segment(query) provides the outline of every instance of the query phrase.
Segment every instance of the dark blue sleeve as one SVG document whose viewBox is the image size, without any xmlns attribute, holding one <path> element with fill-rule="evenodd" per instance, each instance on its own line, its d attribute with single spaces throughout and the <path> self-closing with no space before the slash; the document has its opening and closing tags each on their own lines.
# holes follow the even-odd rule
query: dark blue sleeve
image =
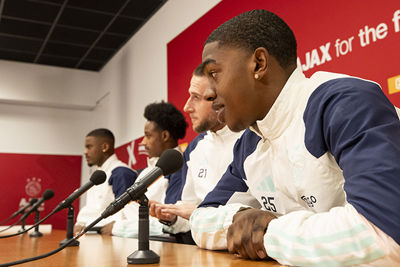
<svg viewBox="0 0 400 267">
<path fill-rule="evenodd" d="M 309 152 L 318 158 L 328 151 L 334 156 L 343 173 L 345 180 L 344 189 L 346 193 L 347 201 L 353 205 L 359 213 L 390 236 L 400 245 L 400 123 L 394 107 L 383 93 L 380 87 L 374 83 L 354 78 L 342 78 L 329 81 L 319 86 L 310 97 L 304 115 L 304 120 L 306 129 L 305 136 L 305 143 Z"/>
<path fill-rule="evenodd" d="M 137 177 L 137 173 L 134 171 L 126 167 L 118 167 L 114 169 L 113 168 L 109 181 L 109 185 L 111 185 L 115 198 L 117 198 L 121 195 L 132 185 L 133 185 Z"/>
<path fill-rule="evenodd" d="M 224 205 L 228 202 L 235 192 L 248 192 L 248 187 L 244 180 L 246 179 L 244 168 L 244 161 L 250 154 L 254 152 L 260 139 L 261 138 L 247 128 L 246 130 L 237 142 L 236 142 L 233 150 L 234 154 L 233 160 L 222 177 L 213 190 L 209 192 L 199 207 L 217 207 L 221 205 Z"/>
<path fill-rule="evenodd" d="M 170 175 L 164 176 L 169 180 L 164 203 L 167 204 L 174 204 L 178 201 L 181 200 L 182 191 L 181 186 L 182 188 L 183 172 L 183 168 L 181 168 L 181 169 L 174 173 Z"/>
<path fill-rule="evenodd" d="M 166 191 L 165 204 L 174 204 L 181 199 L 182 194 L 186 179 L 188 168 L 187 163 L 190 159 L 190 154 L 196 147 L 199 141 L 203 139 L 206 133 L 200 133 L 197 137 L 190 142 L 183 154 L 183 165 L 181 169 L 171 175 L 165 176 L 169 181 L 168 186 Z"/>
</svg>

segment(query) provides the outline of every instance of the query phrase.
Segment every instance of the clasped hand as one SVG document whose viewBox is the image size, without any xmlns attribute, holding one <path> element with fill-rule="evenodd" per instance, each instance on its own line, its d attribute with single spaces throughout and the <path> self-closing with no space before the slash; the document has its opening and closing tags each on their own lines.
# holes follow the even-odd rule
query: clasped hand
<svg viewBox="0 0 400 267">
<path fill-rule="evenodd" d="M 228 229 L 227 237 L 228 249 L 230 253 L 239 254 L 242 258 L 259 259 L 263 259 L 267 257 L 264 245 L 264 236 L 270 221 L 276 218 L 275 216 L 263 210 L 250 208 L 239 212 L 234 215 L 232 225 Z"/>
<path fill-rule="evenodd" d="M 172 221 L 178 216 L 182 217 L 186 219 L 189 219 L 192 213 L 196 208 L 197 206 L 192 204 L 186 203 L 180 203 L 179 205 L 173 204 L 163 204 L 153 201 L 149 201 L 150 211 L 150 215 L 159 219 L 168 221 Z"/>
</svg>

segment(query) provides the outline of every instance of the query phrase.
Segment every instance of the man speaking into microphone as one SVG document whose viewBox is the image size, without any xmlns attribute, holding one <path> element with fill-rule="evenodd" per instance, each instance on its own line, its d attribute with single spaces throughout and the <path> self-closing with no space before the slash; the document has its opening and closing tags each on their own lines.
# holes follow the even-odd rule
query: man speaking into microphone
<svg viewBox="0 0 400 267">
<path fill-rule="evenodd" d="M 89 190 L 86 199 L 86 205 L 80 209 L 74 229 L 74 232 L 79 232 L 90 223 L 115 199 L 124 193 L 135 181 L 137 177 L 137 172 L 131 169 L 124 163 L 119 160 L 114 153 L 114 147 L 115 139 L 113 134 L 110 130 L 103 128 L 99 128 L 88 133 L 85 139 L 85 150 L 84 154 L 89 166 L 97 166 L 97 169 L 105 172 L 107 176 L 106 182 Z M 100 222 L 97 226 L 101 227 L 101 234 L 109 234 L 115 221 L 122 213 L 118 213 Z"/>
</svg>

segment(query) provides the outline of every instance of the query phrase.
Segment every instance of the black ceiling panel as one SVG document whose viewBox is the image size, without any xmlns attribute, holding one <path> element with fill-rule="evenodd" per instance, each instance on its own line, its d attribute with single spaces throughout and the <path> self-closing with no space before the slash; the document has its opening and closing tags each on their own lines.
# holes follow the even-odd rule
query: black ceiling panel
<svg viewBox="0 0 400 267">
<path fill-rule="evenodd" d="M 118 12 L 121 7 L 125 4 L 126 0 L 69 0 L 68 5 L 72 7 L 92 10 L 105 12 L 106 13 L 110 13 L 114 14 Z"/>
<path fill-rule="evenodd" d="M 3 11 L 3 16 L 9 16 L 18 18 L 22 18 L 30 20 L 42 21 L 45 22 L 52 23 L 56 16 L 59 9 L 59 7 L 57 6 L 24 0 L 7 0 L 4 6 Z M 21 8 L 22 5 L 25 8 Z"/>
<path fill-rule="evenodd" d="M 97 38 L 99 34 L 95 32 L 75 29 L 56 26 L 49 40 L 50 42 L 53 41 L 63 42 L 67 43 L 90 46 Z"/>
<path fill-rule="evenodd" d="M 126 15 L 132 17 L 140 18 L 145 19 L 149 18 L 158 8 L 160 6 L 162 6 L 165 1 L 159 0 L 155 0 L 137 1 L 133 0 L 128 3 L 127 7 L 123 10 L 122 15 Z"/>
<path fill-rule="evenodd" d="M 104 34 L 98 42 L 97 45 L 98 46 L 106 48 L 117 49 L 119 49 L 121 45 L 125 43 L 127 39 L 131 38 L 129 37 L 122 37 L 117 35 L 105 34 Z"/>
<path fill-rule="evenodd" d="M 72 9 L 67 7 L 64 11 L 60 18 L 61 19 L 57 22 L 61 25 L 67 25 L 94 30 L 101 32 L 105 28 L 112 18 L 112 16 L 99 13 L 90 12 L 85 10 Z"/>
<path fill-rule="evenodd" d="M 102 61 L 107 61 L 114 55 L 115 51 L 116 50 L 108 50 L 93 48 L 89 54 L 88 53 L 87 59 L 91 60 Z"/>
<path fill-rule="evenodd" d="M 47 43 L 46 47 L 44 48 L 43 53 L 51 55 L 67 57 L 71 57 L 80 58 L 84 55 L 88 48 L 76 46 L 70 46 L 65 44 L 55 43 Z"/>
<path fill-rule="evenodd" d="M 0 42 L 2 49 L 10 49 L 29 52 L 35 54 L 39 51 L 42 42 L 38 40 L 33 40 L 17 38 L 9 36 L 1 36 L 0 34 Z"/>
<path fill-rule="evenodd" d="M 167 0 L 0 0 L 0 24 L 0 59 L 51 65 L 88 70 L 99 71 L 113 56 L 143 25 Z"/>
<path fill-rule="evenodd" d="M 68 58 L 52 56 L 44 54 L 43 53 L 37 63 L 40 64 L 51 65 L 64 67 L 68 67 L 72 68 L 78 63 L 79 59 L 80 58 Z"/>
<path fill-rule="evenodd" d="M 95 71 L 101 68 L 104 65 L 101 63 L 95 62 L 87 60 L 85 62 L 84 60 L 80 66 L 80 69 L 88 70 L 92 70 Z"/>
<path fill-rule="evenodd" d="M 28 0 L 26 1 L 33 2 L 42 3 L 47 4 L 60 5 L 66 0 Z"/>
<path fill-rule="evenodd" d="M 42 24 L 27 22 L 2 18 L 0 22 L 0 34 L 3 33 L 23 36 L 41 38 L 39 39 L 44 39 L 49 31 L 50 27 Z"/>
<path fill-rule="evenodd" d="M 108 31 L 110 32 L 122 34 L 131 36 L 130 35 L 140 28 L 140 26 L 143 24 L 143 20 L 138 20 L 127 18 L 126 18 L 121 17 L 116 19 L 110 27 Z"/>
<path fill-rule="evenodd" d="M 0 50 L 0 59 L 11 60 L 15 61 L 28 62 L 33 62 L 34 58 L 35 58 L 35 54 L 25 53 L 24 52 L 22 53 L 19 51 L 15 51 L 4 49 L 6 50 Z"/>
</svg>

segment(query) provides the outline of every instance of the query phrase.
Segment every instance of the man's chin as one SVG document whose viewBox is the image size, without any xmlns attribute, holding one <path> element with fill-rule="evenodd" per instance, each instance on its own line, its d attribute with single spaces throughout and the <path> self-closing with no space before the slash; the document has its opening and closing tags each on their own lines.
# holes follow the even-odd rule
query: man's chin
<svg viewBox="0 0 400 267">
<path fill-rule="evenodd" d="M 228 120 L 227 119 L 226 124 L 231 131 L 235 132 L 239 132 L 247 128 L 248 127 L 237 122 L 233 122 Z"/>
<path fill-rule="evenodd" d="M 197 133 L 201 133 L 208 130 L 209 129 L 204 129 L 206 128 L 202 126 L 204 125 L 199 125 L 197 126 L 193 126 L 193 130 Z"/>
</svg>

